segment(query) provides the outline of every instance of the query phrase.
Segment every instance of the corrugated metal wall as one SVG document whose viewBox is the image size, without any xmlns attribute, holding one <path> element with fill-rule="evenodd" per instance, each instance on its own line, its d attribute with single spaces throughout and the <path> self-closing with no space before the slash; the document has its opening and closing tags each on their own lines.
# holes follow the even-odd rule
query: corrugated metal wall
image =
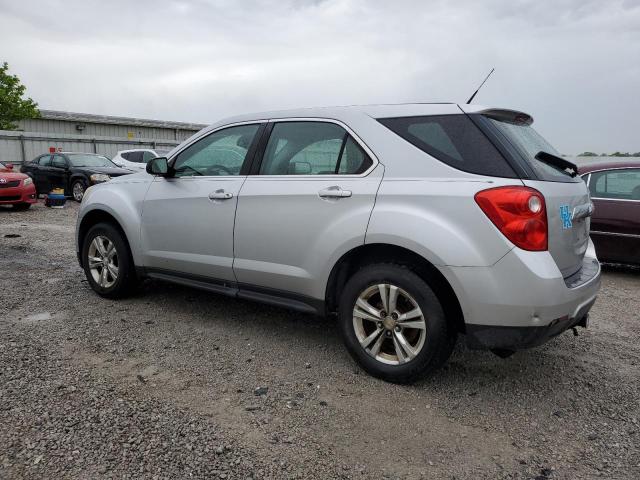
<svg viewBox="0 0 640 480">
<path fill-rule="evenodd" d="M 15 163 L 30 160 L 52 148 L 62 151 L 97 153 L 111 158 L 120 150 L 139 148 L 156 148 L 167 149 L 175 146 L 195 133 L 197 129 L 174 128 L 87 122 L 40 118 L 20 121 L 18 131 L 0 131 L 0 161 Z"/>
<path fill-rule="evenodd" d="M 164 128 L 157 128 L 142 126 L 132 126 L 112 124 L 88 123 L 77 121 L 67 121 L 44 119 L 32 119 L 19 122 L 19 129 L 26 132 L 34 132 L 50 134 L 64 134 L 78 136 L 85 136 L 92 137 L 96 136 L 107 137 L 119 137 L 127 139 L 139 139 L 141 138 L 163 140 L 181 141 L 187 138 L 195 132 L 191 130 L 187 130 Z M 82 125 L 84 130 L 78 130 L 77 125 Z"/>
</svg>

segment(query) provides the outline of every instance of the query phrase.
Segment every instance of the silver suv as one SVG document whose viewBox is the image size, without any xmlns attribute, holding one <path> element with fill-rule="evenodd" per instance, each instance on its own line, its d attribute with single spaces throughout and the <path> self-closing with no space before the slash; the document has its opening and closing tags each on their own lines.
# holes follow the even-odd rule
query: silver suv
<svg viewBox="0 0 640 480">
<path fill-rule="evenodd" d="M 77 221 L 77 253 L 90 285 L 100 295 L 115 299 L 131 293 L 140 278 L 153 278 L 320 315 L 335 314 L 350 355 L 370 374 L 395 382 L 407 382 L 440 366 L 451 354 L 457 335 L 464 334 L 470 347 L 490 349 L 501 355 L 539 344 L 571 327 L 587 325 L 587 316 L 600 286 L 600 269 L 588 231 L 592 208 L 587 188 L 575 173 L 575 166 L 565 160 L 531 127 L 532 118 L 523 112 L 456 104 L 406 104 L 307 109 L 247 115 L 224 120 L 196 134 L 164 157 L 149 161 L 146 172 L 120 177 L 86 191 Z"/>
</svg>

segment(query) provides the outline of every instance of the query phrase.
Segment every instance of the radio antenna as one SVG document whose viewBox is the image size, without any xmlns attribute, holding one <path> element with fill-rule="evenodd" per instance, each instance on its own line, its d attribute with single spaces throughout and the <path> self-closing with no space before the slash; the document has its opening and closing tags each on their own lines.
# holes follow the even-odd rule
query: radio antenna
<svg viewBox="0 0 640 480">
<path fill-rule="evenodd" d="M 493 72 L 494 72 L 495 68 L 492 68 L 491 70 L 484 80 L 473 94 L 466 103 L 466 104 L 470 104 L 477 94 L 482 87 L 488 79 Z"/>
</svg>

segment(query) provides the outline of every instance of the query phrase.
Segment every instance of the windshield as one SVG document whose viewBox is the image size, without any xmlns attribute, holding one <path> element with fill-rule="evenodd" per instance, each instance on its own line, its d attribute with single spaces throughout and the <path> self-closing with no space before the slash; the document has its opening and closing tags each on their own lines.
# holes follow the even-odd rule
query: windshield
<svg viewBox="0 0 640 480">
<path fill-rule="evenodd" d="M 575 180 L 568 176 L 565 172 L 558 168 L 543 162 L 535 158 L 538 153 L 542 151 L 561 158 L 561 154 L 531 126 L 525 123 L 508 122 L 489 117 L 489 121 L 500 130 L 527 161 L 541 180 L 566 182 Z"/>
<path fill-rule="evenodd" d="M 118 167 L 105 156 L 86 154 L 69 154 L 68 157 L 71 163 L 75 167 Z"/>
</svg>

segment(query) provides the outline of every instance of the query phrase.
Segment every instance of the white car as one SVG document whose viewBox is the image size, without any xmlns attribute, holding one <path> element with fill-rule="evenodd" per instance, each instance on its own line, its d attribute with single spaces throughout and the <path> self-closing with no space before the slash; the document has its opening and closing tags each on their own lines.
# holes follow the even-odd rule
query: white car
<svg viewBox="0 0 640 480">
<path fill-rule="evenodd" d="M 340 331 L 350 353 L 367 372 L 392 382 L 409 382 L 441 365 L 451 354 L 458 334 L 464 334 L 469 347 L 489 349 L 504 357 L 520 349 L 537 346 L 566 330 L 586 324 L 600 286 L 600 268 L 589 233 L 592 208 L 586 183 L 577 175 L 577 167 L 560 156 L 531 126 L 533 117 L 521 112 L 463 104 L 407 104 L 306 109 L 254 114 L 223 120 L 189 138 L 167 156 L 150 160 L 146 173 L 121 176 L 87 189 L 78 214 L 77 253 L 89 285 L 100 295 L 116 299 L 134 291 L 138 279 L 148 277 L 310 313 L 338 316 L 332 327 Z"/>
<path fill-rule="evenodd" d="M 134 171 L 144 171 L 146 167 L 146 163 L 153 158 L 160 157 L 165 155 L 170 151 L 165 149 L 133 149 L 120 151 L 111 159 L 115 164 L 121 167 Z"/>
</svg>

